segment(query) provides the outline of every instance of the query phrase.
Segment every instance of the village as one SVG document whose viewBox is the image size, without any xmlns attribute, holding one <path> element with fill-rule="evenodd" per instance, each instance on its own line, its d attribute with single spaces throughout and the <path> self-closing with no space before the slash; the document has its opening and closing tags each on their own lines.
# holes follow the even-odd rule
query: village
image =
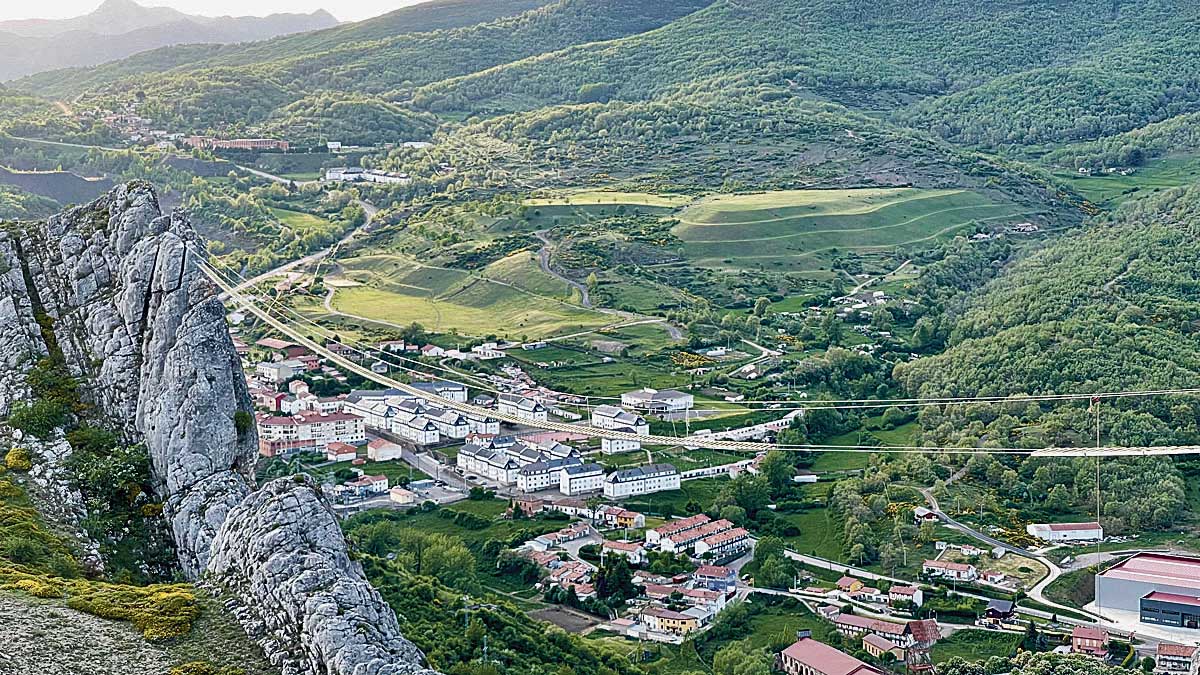
<svg viewBox="0 0 1200 675">
<path fill-rule="evenodd" d="M 335 468 L 327 476 L 343 476 L 329 488 L 340 509 L 416 508 L 429 504 L 451 504 L 485 494 L 509 501 L 505 518 L 563 520 L 561 528 L 530 539 L 509 552 L 538 570 L 532 591 L 564 606 L 600 612 L 596 626 L 632 640 L 676 644 L 709 630 L 728 606 L 768 594 L 791 596 L 829 624 L 869 662 L 803 635 L 778 655 L 777 666 L 786 673 L 841 675 L 860 672 L 883 673 L 899 665 L 916 672 L 932 670 L 931 649 L 965 629 L 960 619 L 945 624 L 921 609 L 930 595 L 973 597 L 983 605 L 969 627 L 1014 635 L 1043 630 L 1055 651 L 1108 661 L 1122 658 L 1134 630 L 1111 629 L 1057 615 L 1031 615 L 1006 597 L 1029 589 L 1025 582 L 984 563 L 1013 555 L 1014 546 L 937 541 L 937 555 L 920 563 L 920 578 L 907 581 L 829 563 L 825 569 L 843 573 L 824 582 L 812 567 L 785 590 L 758 587 L 741 569 L 753 560 L 758 537 L 745 527 L 703 513 L 671 518 L 651 517 L 625 505 L 630 499 L 678 491 L 686 480 L 757 473 L 764 454 L 726 464 L 681 470 L 669 463 L 652 461 L 654 450 L 630 439 L 588 440 L 588 435 L 543 431 L 537 425 L 552 418 L 645 437 L 651 416 L 687 415 L 696 403 L 692 393 L 642 388 L 626 392 L 616 402 L 584 407 L 582 398 L 541 387 L 515 365 L 486 380 L 489 386 L 436 378 L 411 382 L 423 395 L 395 389 L 359 389 L 333 396 L 316 396 L 307 380 L 346 383 L 347 376 L 304 347 L 284 340 L 263 337 L 252 344 L 234 342 L 245 363 L 248 386 L 259 410 L 260 454 L 272 458 L 304 458 L 315 469 Z M 1142 572 L 1107 572 L 1098 584 L 1108 588 L 1101 600 L 1108 612 L 1130 612 L 1120 626 L 1168 625 L 1194 629 L 1200 605 L 1200 562 L 1183 558 L 1184 572 L 1152 559 L 1143 570 L 1136 556 L 1125 564 Z M 504 358 L 506 351 L 540 346 L 485 342 L 465 351 L 393 340 L 377 344 L 377 354 L 409 359 L 490 361 Z M 1030 523 L 1025 534 L 1051 549 L 1103 541 L 1105 536 L 1098 523 Z M 1162 633 L 1139 650 L 1153 649 L 1156 673 L 1195 675 L 1197 650 L 1173 643 L 1174 633 Z M 600 608 L 598 582 L 618 560 L 635 592 L 616 612 Z M 778 421 L 718 433 L 727 438 L 765 438 L 784 428 L 799 411 L 792 411 Z M 346 345 L 330 342 L 325 349 L 358 359 L 380 375 L 391 371 L 388 357 L 369 357 Z M 647 461 L 615 470 L 600 463 L 606 456 L 644 451 Z M 476 406 L 525 423 L 511 425 L 485 413 L 464 413 L 437 406 L 439 400 Z M 914 526 L 943 525 L 946 515 L 919 505 L 910 511 Z M 817 481 L 818 475 L 796 471 L 795 483 Z M 663 560 L 670 561 L 671 573 L 649 571 Z M 788 552 L 804 565 L 811 557 Z"/>
</svg>

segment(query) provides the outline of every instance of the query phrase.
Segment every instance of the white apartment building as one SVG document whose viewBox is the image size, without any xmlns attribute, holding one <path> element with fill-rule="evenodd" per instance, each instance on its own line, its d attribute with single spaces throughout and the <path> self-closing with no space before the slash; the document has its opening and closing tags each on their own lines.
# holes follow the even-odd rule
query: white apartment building
<svg viewBox="0 0 1200 675">
<path fill-rule="evenodd" d="M 675 390 L 658 390 L 647 388 L 639 390 L 623 393 L 621 397 L 622 406 L 658 413 L 680 412 L 691 409 L 694 405 L 694 399 L 693 395 Z"/>
<path fill-rule="evenodd" d="M 628 429 L 633 433 L 640 435 L 649 435 L 649 425 L 643 417 L 627 411 L 617 406 L 607 405 L 601 405 L 592 410 L 591 417 L 591 425 L 598 428 L 611 430 Z"/>
<path fill-rule="evenodd" d="M 467 402 L 468 391 L 466 385 L 456 382 L 441 380 L 429 382 L 414 382 L 410 385 L 425 392 L 454 402 L 463 403 Z"/>
<path fill-rule="evenodd" d="M 485 417 L 468 414 L 466 416 L 469 434 L 499 435 L 500 431 L 500 422 L 494 418 L 490 417 Z"/>
<path fill-rule="evenodd" d="M 560 459 L 552 459 L 530 463 L 520 468 L 517 473 L 516 486 L 523 492 L 533 492 L 560 487 L 562 471 L 567 467 L 583 464 L 578 457 L 569 457 Z"/>
<path fill-rule="evenodd" d="M 604 496 L 610 499 L 615 499 L 663 491 L 676 490 L 680 488 L 680 474 L 674 466 L 669 464 L 651 464 L 644 466 L 620 470 L 608 475 L 604 481 Z"/>
<path fill-rule="evenodd" d="M 273 383 L 278 385 L 306 371 L 306 365 L 302 362 L 295 359 L 275 362 L 260 362 L 255 369 L 256 376 L 261 380 Z"/>
<path fill-rule="evenodd" d="M 540 403 L 534 400 L 514 394 L 503 393 L 498 396 L 498 409 L 500 413 L 513 416 L 525 421 L 536 422 L 546 422 L 548 413 L 547 409 Z"/>
<path fill-rule="evenodd" d="M 577 464 L 564 467 L 561 472 L 560 477 L 559 491 L 563 494 L 569 496 L 575 496 L 600 491 L 605 487 L 605 477 L 603 467 L 598 464 L 590 463 L 588 464 Z"/>
<path fill-rule="evenodd" d="M 603 438 L 601 440 L 601 453 L 607 455 L 641 450 L 641 441 Z"/>
<path fill-rule="evenodd" d="M 404 438 L 418 445 L 434 445 L 440 441 L 440 433 L 438 427 L 430 420 L 423 416 L 417 416 L 395 426 L 395 432 Z"/>
<path fill-rule="evenodd" d="M 511 485 L 516 483 L 518 472 L 521 465 L 504 450 L 492 444 L 480 445 L 470 443 L 463 446 L 456 457 L 456 465 L 467 474 L 475 474 L 504 485 Z"/>
</svg>

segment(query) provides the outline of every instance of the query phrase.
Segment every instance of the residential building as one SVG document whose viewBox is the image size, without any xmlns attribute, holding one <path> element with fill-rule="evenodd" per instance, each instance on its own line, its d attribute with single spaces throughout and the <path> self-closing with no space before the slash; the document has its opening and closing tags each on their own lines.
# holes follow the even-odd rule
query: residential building
<svg viewBox="0 0 1200 675">
<path fill-rule="evenodd" d="M 708 537 L 733 529 L 734 525 L 731 521 L 724 519 L 719 519 L 694 528 L 684 530 L 660 539 L 659 548 L 664 551 L 675 554 L 691 552 L 699 542 Z"/>
<path fill-rule="evenodd" d="M 501 414 L 513 416 L 524 421 L 533 422 L 547 422 L 547 410 L 542 404 L 535 400 L 514 394 L 503 393 L 498 396 L 498 409 Z"/>
<path fill-rule="evenodd" d="M 370 496 L 387 493 L 389 490 L 389 482 L 386 475 L 364 475 L 343 485 L 354 490 L 360 494 Z"/>
<path fill-rule="evenodd" d="M 700 625 L 699 621 L 696 617 L 655 606 L 648 606 L 642 610 L 640 617 L 642 623 L 651 632 L 679 635 L 685 635 L 698 629 Z"/>
<path fill-rule="evenodd" d="M 330 462 L 344 462 L 353 461 L 357 456 L 358 447 L 340 442 L 336 442 L 326 445 L 326 460 Z"/>
<path fill-rule="evenodd" d="M 440 441 L 440 433 L 437 425 L 424 416 L 417 416 L 398 424 L 394 425 L 396 433 L 417 445 L 434 445 Z"/>
<path fill-rule="evenodd" d="M 455 411 L 431 407 L 423 410 L 422 414 L 437 428 L 439 435 L 451 439 L 465 439 L 472 430 L 467 417 Z"/>
<path fill-rule="evenodd" d="M 558 459 L 551 459 L 533 462 L 522 467 L 517 471 L 516 484 L 518 489 L 524 492 L 533 492 L 560 487 L 562 471 L 565 467 L 582 464 L 581 460 L 575 456 Z"/>
<path fill-rule="evenodd" d="M 1026 528 L 1028 534 L 1041 540 L 1054 543 L 1064 542 L 1091 541 L 1102 540 L 1104 536 L 1102 526 L 1097 522 L 1086 522 L 1084 523 L 1065 523 L 1029 524 Z"/>
<path fill-rule="evenodd" d="M 655 413 L 668 413 L 689 410 L 694 406 L 694 399 L 693 395 L 675 390 L 658 390 L 646 388 L 640 390 L 624 393 L 620 396 L 622 405 L 629 408 L 644 410 Z"/>
<path fill-rule="evenodd" d="M 731 567 L 722 567 L 715 565 L 702 565 L 696 568 L 696 573 L 692 576 L 697 586 L 722 593 L 730 593 L 737 590 L 737 573 Z"/>
<path fill-rule="evenodd" d="M 472 415 L 467 413 L 466 417 L 469 431 L 468 435 L 473 434 L 491 435 L 492 436 L 499 435 L 500 431 L 500 421 L 492 417 Z"/>
<path fill-rule="evenodd" d="M 593 463 L 586 464 L 574 464 L 563 467 L 560 476 L 559 490 L 563 495 L 574 496 L 599 491 L 606 488 L 604 471 L 601 465 Z"/>
<path fill-rule="evenodd" d="M 355 415 L 343 413 L 324 414 L 316 412 L 306 412 L 288 417 L 274 417 L 261 414 L 258 421 L 260 453 L 266 456 L 286 455 L 295 452 L 324 452 L 329 444 L 337 442 L 352 445 L 366 443 L 365 427 L 362 418 Z"/>
<path fill-rule="evenodd" d="M 978 569 L 973 565 L 943 560 L 924 560 L 922 567 L 922 572 L 936 577 L 958 581 L 973 581 L 978 579 Z"/>
<path fill-rule="evenodd" d="M 456 459 L 456 466 L 468 474 L 475 474 L 504 485 L 511 485 L 515 483 L 521 465 L 503 449 L 492 442 L 484 444 L 468 443 L 461 448 Z"/>
<path fill-rule="evenodd" d="M 1012 621 L 1015 615 L 1015 606 L 1013 602 L 1008 600 L 995 599 L 991 599 L 988 603 L 983 617 L 986 622 L 998 625 Z"/>
<path fill-rule="evenodd" d="M 468 394 L 467 387 L 461 383 L 442 380 L 424 382 L 414 382 L 409 385 L 431 395 L 459 403 L 466 403 Z M 435 355 L 431 352 L 441 349 L 428 344 L 426 347 L 435 347 L 427 352 L 426 348 L 422 348 L 422 355 Z"/>
<path fill-rule="evenodd" d="M 1109 635 L 1107 631 L 1101 628 L 1085 626 L 1077 626 L 1072 630 L 1071 643 L 1071 653 L 1083 654 L 1103 659 L 1107 657 L 1108 653 Z"/>
<path fill-rule="evenodd" d="M 641 442 L 636 440 L 626 439 L 619 439 L 601 438 L 601 453 L 605 455 L 637 451 L 641 449 Z M 619 429 L 619 431 L 634 433 L 633 428 Z"/>
<path fill-rule="evenodd" d="M 591 413 L 591 425 L 600 429 L 619 430 L 629 429 L 633 433 L 640 435 L 649 435 L 649 426 L 645 419 L 618 406 L 606 405 L 596 406 Z"/>
<path fill-rule="evenodd" d="M 1161 675 L 1193 675 L 1200 666 L 1200 648 L 1193 646 L 1172 644 L 1161 642 L 1157 646 L 1155 672 Z"/>
<path fill-rule="evenodd" d="M 290 359 L 282 361 L 261 362 L 255 366 L 255 374 L 260 380 L 278 385 L 283 383 L 302 373 L 306 372 L 307 368 L 304 363 L 296 359 Z"/>
<path fill-rule="evenodd" d="M 886 638 L 872 633 L 864 636 L 862 640 L 863 649 L 874 658 L 881 659 L 885 653 L 889 653 L 893 654 L 898 662 L 903 662 L 905 658 L 905 650 Z"/>
<path fill-rule="evenodd" d="M 918 526 L 926 522 L 936 522 L 940 519 L 935 512 L 925 507 L 919 506 L 913 509 L 913 513 L 914 523 Z"/>
<path fill-rule="evenodd" d="M 612 505 L 602 505 L 597 507 L 594 515 L 595 519 L 603 522 L 606 526 L 616 528 L 641 528 L 645 526 L 645 516 L 640 513 Z"/>
<path fill-rule="evenodd" d="M 417 494 L 401 486 L 395 486 L 389 489 L 389 498 L 391 502 L 401 505 L 410 505 L 416 503 L 417 499 Z"/>
<path fill-rule="evenodd" d="M 748 550 L 752 547 L 753 541 L 749 533 L 746 529 L 738 527 L 708 536 L 695 543 L 694 548 L 694 553 L 696 557 L 719 559 L 730 558 Z"/>
<path fill-rule="evenodd" d="M 852 576 L 842 576 L 836 583 L 837 588 L 844 593 L 852 593 L 856 592 L 865 586 L 864 582 Z"/>
<path fill-rule="evenodd" d="M 837 613 L 830 617 L 839 633 L 852 637 L 861 637 L 871 633 L 887 639 L 896 645 L 907 650 L 912 647 L 930 645 L 938 639 L 938 630 L 936 621 L 930 620 L 909 621 L 905 623 L 900 623 L 845 613 Z"/>
<path fill-rule="evenodd" d="M 711 521 L 710 517 L 702 513 L 685 518 L 670 521 L 661 526 L 646 531 L 645 536 L 647 545 L 652 546 L 657 546 L 660 542 L 662 538 L 674 535 L 683 531 L 699 527 Z"/>
<path fill-rule="evenodd" d="M 889 588 L 889 603 L 894 604 L 901 602 L 909 602 L 915 607 L 920 607 L 923 603 L 923 593 L 922 589 L 916 586 L 894 585 Z"/>
<path fill-rule="evenodd" d="M 605 478 L 603 487 L 605 496 L 610 499 L 616 499 L 663 491 L 680 489 L 680 474 L 672 464 L 652 464 L 643 466 L 616 471 Z"/>
<path fill-rule="evenodd" d="M 367 458 L 372 461 L 389 461 L 403 458 L 403 447 L 382 439 L 373 439 L 367 443 Z"/>
<path fill-rule="evenodd" d="M 601 545 L 602 555 L 618 555 L 624 557 L 632 565 L 640 565 L 646 562 L 646 552 L 642 544 L 617 541 L 605 540 Z"/>
<path fill-rule="evenodd" d="M 813 639 L 806 630 L 798 634 L 799 639 L 780 653 L 776 663 L 777 669 L 789 675 L 883 675 L 882 671 L 841 651 Z"/>
</svg>

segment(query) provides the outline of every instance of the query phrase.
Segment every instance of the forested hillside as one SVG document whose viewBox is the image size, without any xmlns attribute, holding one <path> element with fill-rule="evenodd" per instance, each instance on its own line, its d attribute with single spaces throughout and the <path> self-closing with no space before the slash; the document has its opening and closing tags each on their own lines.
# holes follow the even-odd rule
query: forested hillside
<svg viewBox="0 0 1200 675">
<path fill-rule="evenodd" d="M 943 354 L 896 367 L 896 376 L 912 394 L 924 396 L 990 395 L 1060 391 L 1119 391 L 1129 389 L 1185 388 L 1194 386 L 1200 371 L 1200 288 L 1195 272 L 1200 266 L 1200 249 L 1193 227 L 1200 217 L 1200 186 L 1130 203 L 1116 214 L 1059 241 L 1022 262 L 990 285 L 950 327 L 950 346 Z M 1191 441 L 1196 434 L 1197 404 L 1193 398 L 1159 399 L 1148 402 L 1130 399 L 1105 404 L 1104 431 L 1115 443 L 1136 445 Z M 1035 428 L 1016 429 L 1059 413 L 1055 407 L 1022 406 L 1014 413 L 1020 424 L 997 417 L 993 406 L 979 412 L 983 426 L 925 424 L 937 441 L 974 443 L 993 437 L 1000 443 L 1020 443 L 1024 434 L 1034 434 L 1033 446 L 1048 441 L 1060 445 L 1079 443 Z M 996 437 L 996 424 L 1012 424 Z"/>
</svg>

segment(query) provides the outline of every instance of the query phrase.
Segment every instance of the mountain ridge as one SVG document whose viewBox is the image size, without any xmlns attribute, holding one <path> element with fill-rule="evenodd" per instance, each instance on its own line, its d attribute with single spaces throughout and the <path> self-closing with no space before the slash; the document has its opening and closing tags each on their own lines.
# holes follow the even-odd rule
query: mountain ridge
<svg viewBox="0 0 1200 675">
<path fill-rule="evenodd" d="M 166 7 L 145 7 L 130 0 L 108 0 L 96 10 L 83 16 L 60 20 L 21 20 L 0 22 L 0 80 L 8 80 L 48 70 L 92 66 L 127 57 L 140 52 L 178 44 L 206 43 L 223 44 L 267 39 L 281 35 L 306 32 L 336 26 L 338 20 L 324 9 L 308 13 L 279 13 L 263 17 L 245 16 L 208 17 L 191 15 Z"/>
</svg>

